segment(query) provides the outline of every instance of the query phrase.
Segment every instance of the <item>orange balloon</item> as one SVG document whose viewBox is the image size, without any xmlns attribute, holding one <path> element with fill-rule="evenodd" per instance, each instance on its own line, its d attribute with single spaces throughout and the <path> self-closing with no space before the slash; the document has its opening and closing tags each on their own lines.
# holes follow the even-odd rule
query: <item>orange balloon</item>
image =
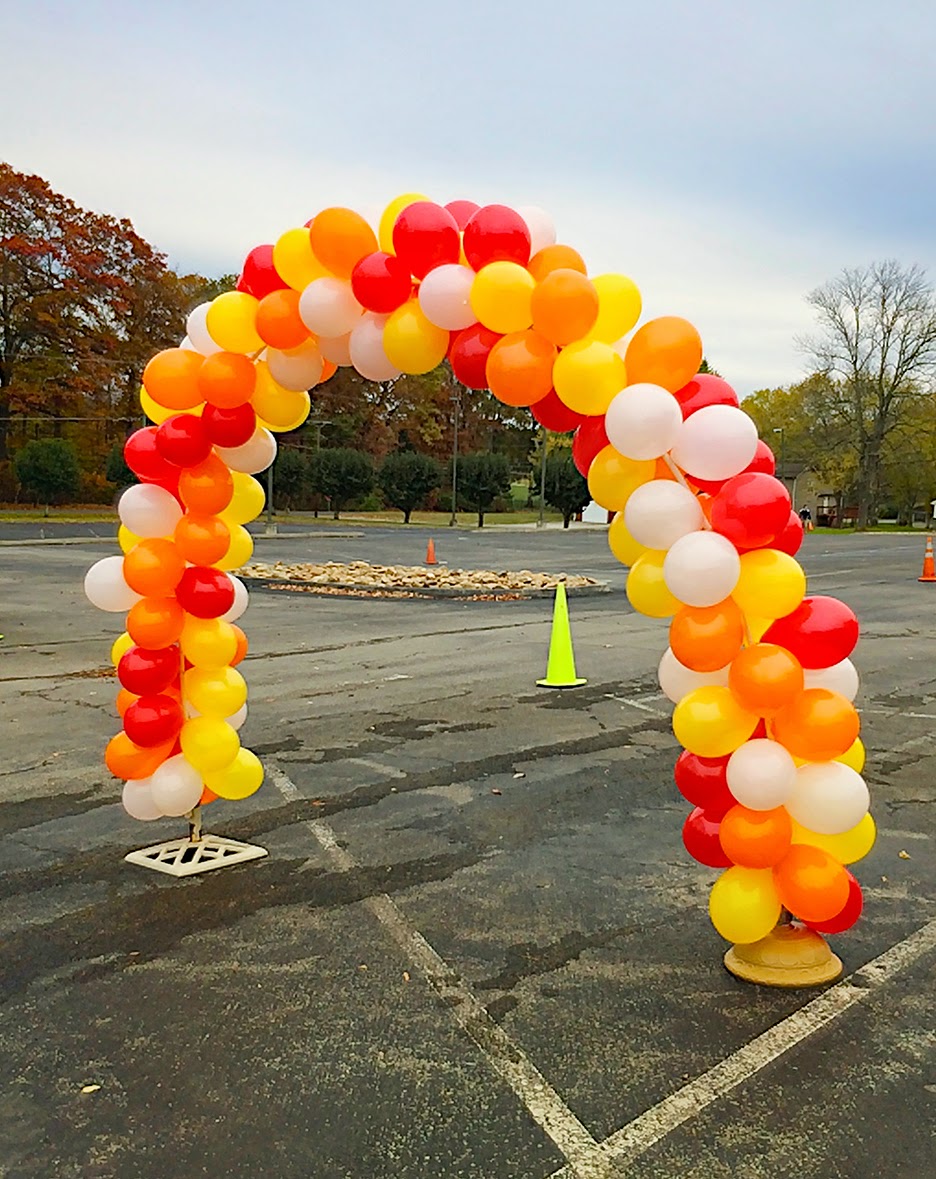
<svg viewBox="0 0 936 1179">
<path fill-rule="evenodd" d="M 744 641 L 744 621 L 742 612 L 730 598 L 710 607 L 683 607 L 673 618 L 670 628 L 670 646 L 678 661 L 686 667 L 699 672 L 712 672 L 725 667 L 736 657 Z"/>
<path fill-rule="evenodd" d="M 587 269 L 584 261 L 579 253 L 571 247 L 563 244 L 554 244 L 545 247 L 536 253 L 531 259 L 528 266 L 529 271 L 537 282 L 541 282 L 550 273 L 559 269 L 566 269 L 575 271 L 583 275 L 587 274 Z"/>
<path fill-rule="evenodd" d="M 145 597 L 163 597 L 171 595 L 180 581 L 185 568 L 185 561 L 173 542 L 162 538 L 147 538 L 142 540 L 124 557 L 123 566 L 124 577 L 131 589 Z"/>
<path fill-rule="evenodd" d="M 655 460 L 655 467 L 653 477 L 654 480 L 663 480 L 678 481 L 676 476 L 669 465 L 664 458 L 659 458 Z M 703 497 L 699 496 L 700 502 Z M 704 497 L 710 499 L 713 497 Z"/>
<path fill-rule="evenodd" d="M 240 353 L 218 352 L 204 359 L 198 378 L 200 398 L 220 408 L 236 408 L 248 402 L 253 394 L 256 383 L 256 369 L 250 358 Z"/>
<path fill-rule="evenodd" d="M 143 384 L 148 394 L 158 405 L 175 410 L 192 409 L 205 400 L 198 387 L 198 376 L 204 360 L 202 355 L 187 349 L 173 348 L 158 352 L 146 365 L 143 376 Z"/>
<path fill-rule="evenodd" d="M 698 371 L 703 355 L 701 338 L 693 325 L 681 317 L 665 316 L 647 322 L 632 337 L 627 347 L 624 360 L 629 384 L 648 382 L 675 392 L 683 387 Z"/>
<path fill-rule="evenodd" d="M 333 274 L 342 278 L 350 278 L 353 268 L 362 257 L 379 249 L 375 232 L 363 217 L 355 211 L 345 208 L 333 207 L 324 210 L 315 217 L 310 228 L 310 238 L 312 250 L 317 259 Z"/>
<path fill-rule="evenodd" d="M 856 710 L 847 698 L 831 690 L 822 688 L 810 688 L 802 692 L 772 719 L 773 737 L 783 744 L 791 754 L 807 761 L 832 761 L 847 752 L 859 735 L 860 723 Z"/>
<path fill-rule="evenodd" d="M 218 516 L 192 512 L 186 512 L 176 526 L 174 537 L 178 550 L 187 562 L 199 565 L 210 565 L 224 556 L 230 544 L 230 529 Z"/>
<path fill-rule="evenodd" d="M 722 819 L 719 828 L 719 837 L 723 851 L 735 864 L 752 868 L 763 868 L 772 867 L 780 862 L 790 848 L 792 835 L 792 820 L 783 806 L 768 810 L 753 810 L 739 804 L 732 807 Z"/>
<path fill-rule="evenodd" d="M 182 469 L 179 484 L 179 496 L 189 511 L 211 515 L 219 513 L 225 509 L 231 501 L 234 489 L 233 478 L 230 470 L 220 457 L 212 453 L 203 462 L 194 467 Z"/>
<path fill-rule="evenodd" d="M 185 612 L 174 597 L 144 597 L 131 608 L 127 616 L 127 632 L 137 645 L 150 649 L 158 649 L 169 646 L 180 638 L 185 617 Z"/>
<path fill-rule="evenodd" d="M 801 664 L 786 648 L 770 643 L 757 643 L 738 652 L 733 661 L 729 673 L 729 686 L 734 696 L 743 707 L 762 716 L 771 716 L 787 706 L 804 690 L 804 674 Z"/>
<path fill-rule="evenodd" d="M 234 624 L 231 624 L 237 638 L 237 648 L 235 656 L 231 659 L 231 666 L 235 666 L 243 660 L 248 651 L 248 642 L 247 637 L 243 630 Z"/>
<path fill-rule="evenodd" d="M 555 345 L 531 328 L 503 336 L 490 351 L 486 364 L 486 374 L 489 390 L 503 403 L 513 406 L 530 406 L 544 397 L 552 390 L 552 370 L 558 351 Z"/>
<path fill-rule="evenodd" d="M 845 867 L 828 852 L 816 846 L 807 844 L 793 844 L 785 856 L 773 869 L 774 882 L 782 904 L 794 916 L 806 922 L 824 921 L 836 916 L 845 906 L 850 890 L 849 878 Z"/>
<path fill-rule="evenodd" d="M 559 268 L 549 272 L 535 288 L 532 295 L 533 328 L 553 344 L 565 346 L 585 336 L 597 320 L 599 305 L 598 292 L 589 279 L 578 270 Z"/>
<path fill-rule="evenodd" d="M 115 702 L 115 705 L 118 715 L 122 718 L 130 704 L 134 703 L 140 697 L 126 689 L 121 688 L 118 692 Z"/>
<path fill-rule="evenodd" d="M 338 365 L 335 363 L 326 359 L 323 362 L 323 368 L 321 377 L 319 379 L 318 384 L 321 385 L 330 379 L 337 371 Z"/>
<path fill-rule="evenodd" d="M 203 791 L 198 805 L 207 805 L 217 799 L 218 795 L 211 791 L 207 786 L 203 786 Z"/>
<path fill-rule="evenodd" d="M 298 347 L 307 341 L 311 334 L 300 317 L 298 310 L 300 291 L 282 289 L 273 291 L 260 300 L 257 312 L 257 332 L 265 343 L 277 349 L 286 350 Z"/>
<path fill-rule="evenodd" d="M 111 739 L 106 747 L 104 758 L 107 768 L 115 777 L 128 780 L 136 780 L 148 777 L 170 756 L 173 746 L 173 742 L 146 748 L 139 747 L 127 737 L 126 733 L 122 732 Z"/>
</svg>

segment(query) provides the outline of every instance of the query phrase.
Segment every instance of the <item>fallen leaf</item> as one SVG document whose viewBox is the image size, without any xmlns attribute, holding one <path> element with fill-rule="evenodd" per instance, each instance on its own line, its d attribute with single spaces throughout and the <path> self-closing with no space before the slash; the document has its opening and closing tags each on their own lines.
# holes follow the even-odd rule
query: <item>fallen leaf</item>
<svg viewBox="0 0 936 1179">
<path fill-rule="evenodd" d="M 502 795 L 502 791 L 500 789 L 494 788 L 491 791 L 492 795 L 496 795 L 498 796 Z"/>
<path fill-rule="evenodd" d="M 402 977 L 404 981 L 408 983 L 412 979 L 408 971 L 403 971 Z"/>
<path fill-rule="evenodd" d="M 514 780 L 519 779 L 525 778 L 525 772 L 515 772 L 513 775 Z"/>
<path fill-rule="evenodd" d="M 83 1086 L 80 1090 L 82 1094 L 88 1094 L 93 1093 L 101 1089 L 101 1086 L 98 1084 L 91 1084 Z"/>
<path fill-rule="evenodd" d="M 909 854 L 904 850 L 898 851 L 898 857 L 905 860 L 909 860 L 911 858 Z"/>
</svg>

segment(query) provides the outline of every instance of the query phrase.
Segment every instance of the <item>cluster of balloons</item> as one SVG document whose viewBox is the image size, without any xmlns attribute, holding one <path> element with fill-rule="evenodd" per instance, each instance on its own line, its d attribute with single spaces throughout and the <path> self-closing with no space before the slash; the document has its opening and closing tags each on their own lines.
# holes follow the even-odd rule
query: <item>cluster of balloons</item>
<svg viewBox="0 0 936 1179">
<path fill-rule="evenodd" d="M 709 913 L 718 932 L 734 943 L 751 943 L 769 934 L 785 910 L 819 932 L 840 932 L 855 923 L 862 909 L 862 890 L 847 867 L 868 853 L 875 839 L 855 700 L 859 677 L 849 657 L 859 639 L 858 619 L 844 603 L 830 597 L 806 596 L 806 576 L 795 558 L 804 532 L 784 484 L 774 477 L 775 461 L 729 384 L 716 375 L 697 373 L 702 341 L 686 321 L 654 320 L 632 336 L 624 354 L 628 383 L 613 396 L 604 415 L 577 425 L 572 451 L 597 503 L 615 513 L 608 531 L 611 550 L 628 569 L 627 592 L 635 611 L 669 621 L 669 646 L 659 663 L 659 683 L 674 706 L 673 729 L 684 749 L 675 765 L 676 786 L 692 806 L 682 835 L 688 852 L 703 865 L 726 869 L 712 888 Z"/>
</svg>

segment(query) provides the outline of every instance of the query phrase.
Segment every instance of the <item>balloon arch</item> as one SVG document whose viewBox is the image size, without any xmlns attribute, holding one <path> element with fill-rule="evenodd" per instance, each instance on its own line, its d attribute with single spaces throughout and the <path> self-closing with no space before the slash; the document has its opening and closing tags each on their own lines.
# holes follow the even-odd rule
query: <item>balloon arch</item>
<svg viewBox="0 0 936 1179">
<path fill-rule="evenodd" d="M 856 709 L 857 674 L 849 658 L 858 638 L 857 619 L 833 597 L 806 597 L 806 578 L 795 556 L 803 530 L 769 452 L 727 381 L 699 372 L 703 347 L 697 330 L 681 317 L 658 317 L 638 327 L 642 297 L 632 280 L 620 274 L 589 275 L 580 253 L 557 240 L 543 211 L 457 201 L 443 206 L 411 193 L 387 206 L 377 232 L 355 211 L 333 207 L 248 254 L 237 288 L 192 311 L 182 345 L 154 355 L 144 371 L 141 405 L 153 423 L 127 440 L 125 459 L 140 481 L 119 500 L 121 556 L 104 558 L 86 576 L 86 595 L 102 610 L 127 612 L 126 631 L 113 646 L 123 727 L 106 748 L 106 765 L 122 781 L 125 810 L 140 820 L 187 813 L 217 797 L 240 800 L 258 790 L 264 774 L 259 759 L 239 742 L 248 688 L 237 667 L 248 647 L 236 621 L 247 606 L 247 590 L 232 572 L 249 560 L 253 545 L 245 525 L 261 513 L 265 497 L 255 478 L 276 456 L 275 433 L 298 428 L 310 410 L 309 391 L 344 365 L 377 382 L 430 371 L 447 358 L 459 382 L 531 411 L 537 421 L 553 431 L 574 431 L 573 455 L 597 503 L 616 513 L 609 528 L 609 547 L 628 569 L 627 594 L 635 611 L 671 622 L 658 674 L 683 751 L 675 764 L 676 786 L 693 807 L 682 832 L 687 850 L 700 863 L 724 870 L 711 889 L 710 914 L 719 934 L 742 946 L 766 937 L 786 910 L 815 931 L 838 932 L 852 925 L 862 909 L 861 889 L 846 867 L 869 851 L 874 839 Z"/>
</svg>

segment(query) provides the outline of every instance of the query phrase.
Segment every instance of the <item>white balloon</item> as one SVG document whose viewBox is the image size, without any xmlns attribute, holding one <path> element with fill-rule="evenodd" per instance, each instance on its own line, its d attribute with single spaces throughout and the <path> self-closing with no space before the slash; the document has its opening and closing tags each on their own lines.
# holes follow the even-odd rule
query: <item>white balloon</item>
<svg viewBox="0 0 936 1179">
<path fill-rule="evenodd" d="M 317 341 L 309 340 L 295 349 L 284 351 L 271 348 L 266 350 L 265 359 L 271 376 L 281 387 L 294 391 L 306 391 L 314 387 L 321 378 L 323 370 L 323 360 Z"/>
<path fill-rule="evenodd" d="M 698 410 L 682 423 L 671 454 L 679 466 L 690 475 L 706 480 L 720 480 L 729 478 L 744 470 L 754 457 L 758 442 L 756 425 L 742 409 L 725 405 L 711 405 Z"/>
<path fill-rule="evenodd" d="M 127 611 L 141 599 L 141 595 L 130 588 L 123 575 L 123 556 L 111 556 L 99 560 L 87 571 L 84 581 L 84 591 L 91 604 L 104 611 L 116 613 Z"/>
<path fill-rule="evenodd" d="M 149 780 L 153 801 L 167 816 L 181 816 L 192 810 L 199 802 L 203 789 L 202 775 L 187 760 L 182 753 L 169 758 L 158 767 Z"/>
<path fill-rule="evenodd" d="M 421 282 L 418 294 L 419 305 L 428 320 L 436 326 L 451 331 L 464 329 L 475 323 L 477 319 L 470 305 L 470 293 L 475 273 L 461 264 L 453 263 L 439 266 L 429 272 Z"/>
<path fill-rule="evenodd" d="M 234 622 L 245 612 L 249 604 L 249 594 L 247 588 L 239 578 L 232 574 L 227 574 L 234 587 L 234 601 L 228 611 L 222 616 L 222 620 L 228 622 Z"/>
<path fill-rule="evenodd" d="M 673 595 L 687 605 L 697 607 L 713 606 L 727 598 L 736 587 L 740 574 L 740 556 L 735 546 L 726 538 L 712 531 L 695 531 L 687 534 L 676 541 L 670 548 L 664 560 L 663 570 L 665 583 Z"/>
<path fill-rule="evenodd" d="M 311 282 L 301 294 L 298 306 L 300 317 L 307 327 L 321 337 L 330 338 L 345 336 L 354 327 L 364 310 L 353 294 L 350 283 L 334 277 L 322 277 Z"/>
<path fill-rule="evenodd" d="M 131 532 L 140 537 L 160 537 L 171 536 L 183 512 L 178 500 L 166 489 L 150 484 L 139 484 L 128 488 L 121 495 L 118 504 L 118 512 L 121 522 Z"/>
<path fill-rule="evenodd" d="M 650 548 L 660 550 L 667 549 L 681 537 L 702 527 L 704 517 L 698 498 L 687 488 L 671 480 L 651 480 L 636 489 L 628 499 L 624 511 L 626 529 L 637 542 Z"/>
<path fill-rule="evenodd" d="M 793 792 L 785 804 L 791 816 L 804 827 L 817 833 L 829 835 L 839 834 L 849 830 L 862 820 L 868 810 L 870 800 L 868 788 L 862 776 L 846 765 L 835 761 L 809 763 L 799 768 Z"/>
<path fill-rule="evenodd" d="M 622 455 L 637 460 L 657 459 L 666 453 L 676 442 L 683 419 L 679 403 L 669 391 L 659 386 L 647 383 L 637 383 L 624 389 L 613 398 L 606 413 L 605 428 L 610 442 Z"/>
<path fill-rule="evenodd" d="M 537 206 L 520 206 L 516 210 L 526 223 L 531 235 L 531 257 L 543 248 L 556 242 L 557 236 L 555 224 L 549 213 Z"/>
<path fill-rule="evenodd" d="M 661 659 L 658 668 L 658 677 L 661 688 L 666 696 L 674 703 L 679 703 L 685 695 L 697 688 L 710 685 L 727 686 L 730 664 L 716 671 L 704 673 L 694 671 L 681 664 L 668 646 Z"/>
<path fill-rule="evenodd" d="M 247 720 L 248 712 L 247 705 L 243 704 L 234 714 L 226 718 L 228 724 L 230 724 L 235 730 L 239 730 Z"/>
<path fill-rule="evenodd" d="M 208 301 L 197 306 L 188 316 L 186 322 L 187 338 L 190 342 L 192 350 L 200 353 L 206 357 L 222 350 L 215 342 L 208 332 L 206 317 L 212 302 Z"/>
<path fill-rule="evenodd" d="M 795 762 L 783 745 L 770 739 L 756 738 L 741 745 L 731 756 L 727 764 L 727 784 L 731 793 L 742 805 L 755 810 L 769 810 L 787 803 L 793 792 L 797 781 L 797 770 Z"/>
<path fill-rule="evenodd" d="M 124 783 L 122 794 L 122 803 L 127 813 L 133 818 L 143 821 L 151 821 L 161 818 L 164 814 L 154 800 L 151 788 L 152 778 L 147 778 L 136 780 L 129 780 Z"/>
<path fill-rule="evenodd" d="M 350 349 L 350 331 L 343 335 L 335 337 L 320 337 L 318 343 L 323 358 L 341 367 L 346 367 L 352 364 Z"/>
<path fill-rule="evenodd" d="M 350 333 L 349 346 L 350 358 L 357 372 L 366 379 L 374 381 L 386 381 L 393 380 L 401 375 L 401 370 L 397 369 L 388 359 L 383 344 L 383 329 L 388 317 L 367 312 Z"/>
<path fill-rule="evenodd" d="M 229 448 L 215 447 L 216 453 L 232 470 L 248 474 L 255 474 L 266 470 L 275 459 L 277 451 L 277 444 L 273 435 L 265 427 L 258 427 L 247 442 L 238 447 Z"/>
<path fill-rule="evenodd" d="M 855 700 L 859 687 L 859 676 L 857 670 L 851 660 L 847 658 L 840 662 L 827 668 L 817 669 L 804 669 L 804 688 L 824 688 L 837 692 L 850 701 Z"/>
</svg>

